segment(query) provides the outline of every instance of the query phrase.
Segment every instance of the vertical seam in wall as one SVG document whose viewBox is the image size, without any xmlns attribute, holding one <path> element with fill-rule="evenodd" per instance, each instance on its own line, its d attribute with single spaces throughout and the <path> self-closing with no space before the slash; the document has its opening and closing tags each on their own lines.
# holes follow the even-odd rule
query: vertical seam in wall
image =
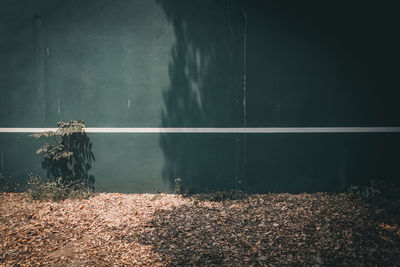
<svg viewBox="0 0 400 267">
<path fill-rule="evenodd" d="M 247 115 L 246 108 L 247 110 L 246 101 L 247 101 L 246 96 L 246 86 L 247 64 L 247 14 L 243 8 L 242 12 L 243 20 L 243 125 L 246 130 L 247 126 Z M 244 133 L 243 140 L 243 169 L 244 167 L 243 173 L 244 179 L 246 179 L 247 173 L 247 137 Z"/>
</svg>

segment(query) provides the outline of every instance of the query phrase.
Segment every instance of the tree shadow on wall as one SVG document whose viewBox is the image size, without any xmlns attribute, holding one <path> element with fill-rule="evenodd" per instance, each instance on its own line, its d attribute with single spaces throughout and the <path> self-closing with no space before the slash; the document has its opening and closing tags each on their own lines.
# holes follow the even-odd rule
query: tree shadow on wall
<svg viewBox="0 0 400 267">
<path fill-rule="evenodd" d="M 176 42 L 171 52 L 171 61 L 169 67 L 170 84 L 164 91 L 163 98 L 165 107 L 162 113 L 162 127 L 242 127 L 242 99 L 243 95 L 241 91 L 242 73 L 242 19 L 239 5 L 230 1 L 169 1 L 159 0 L 158 2 L 165 12 L 174 29 Z M 184 187 L 197 191 L 206 189 L 229 188 L 234 186 L 234 178 L 239 176 L 238 163 L 240 159 L 240 136 L 233 134 L 161 134 L 160 143 L 166 160 L 163 172 L 163 179 L 172 184 L 175 178 L 180 177 Z"/>
<path fill-rule="evenodd" d="M 355 15 L 359 5 L 352 6 L 353 12 L 343 10 L 341 5 L 327 6 L 316 1 L 305 4 L 292 1 L 289 5 L 276 1 L 267 2 L 255 1 L 175 1 L 159 0 L 158 4 L 162 7 L 174 29 L 176 41 L 172 49 L 169 70 L 170 83 L 164 91 L 164 109 L 162 113 L 162 127 L 243 127 L 243 59 L 244 29 L 242 8 L 248 12 L 247 39 L 247 127 L 323 127 L 396 125 L 396 113 L 389 108 L 384 110 L 380 102 L 391 103 L 397 94 L 389 91 L 387 99 L 380 100 L 382 89 L 365 87 L 365 73 L 378 73 L 373 79 L 382 80 L 376 66 L 384 66 L 385 60 L 375 62 L 380 64 L 364 63 L 367 53 L 359 48 L 364 47 L 374 52 L 373 45 L 365 45 L 361 41 L 369 39 L 369 27 L 364 27 L 358 36 L 353 37 L 353 28 L 361 26 L 361 22 L 368 21 L 365 15 Z M 243 176 L 247 189 L 252 192 L 286 192 L 343 191 L 352 183 L 363 183 L 374 177 L 385 179 L 398 176 L 395 152 L 400 142 L 394 137 L 389 144 L 387 136 L 377 135 L 262 135 L 248 134 L 245 152 L 242 134 L 161 134 L 160 141 L 165 160 L 162 178 L 172 184 L 175 178 L 181 178 L 184 187 L 192 186 L 194 190 L 235 188 Z M 348 67 L 349 55 L 361 50 L 355 54 L 354 67 Z M 339 13 L 346 18 L 339 23 L 334 19 Z M 365 8 L 370 12 L 375 8 L 370 5 Z"/>
</svg>

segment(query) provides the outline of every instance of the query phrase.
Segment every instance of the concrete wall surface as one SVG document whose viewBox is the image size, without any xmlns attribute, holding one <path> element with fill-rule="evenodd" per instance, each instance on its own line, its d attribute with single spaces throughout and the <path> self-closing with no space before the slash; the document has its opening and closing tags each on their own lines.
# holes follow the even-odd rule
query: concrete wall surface
<svg viewBox="0 0 400 267">
<path fill-rule="evenodd" d="M 96 159 L 91 173 L 96 177 L 96 190 L 108 192 L 172 192 L 175 178 L 180 177 L 185 187 L 198 191 L 236 188 L 253 192 L 284 192 L 343 191 L 351 184 L 367 183 L 369 179 L 382 179 L 392 182 L 400 181 L 400 132 L 336 133 L 334 127 L 400 127 L 400 95 L 398 75 L 400 59 L 398 29 L 400 25 L 397 2 L 327 1 L 161 0 L 67 0 L 2 0 L 0 4 L 0 126 L 1 172 L 22 182 L 27 179 L 27 172 L 43 173 L 40 156 L 34 153 L 45 141 L 37 140 L 22 132 L 6 133 L 1 129 L 10 127 L 29 128 L 56 127 L 57 121 L 84 120 L 88 127 L 133 128 L 219 128 L 250 129 L 261 127 L 332 127 L 330 133 L 203 133 L 89 133 Z"/>
</svg>

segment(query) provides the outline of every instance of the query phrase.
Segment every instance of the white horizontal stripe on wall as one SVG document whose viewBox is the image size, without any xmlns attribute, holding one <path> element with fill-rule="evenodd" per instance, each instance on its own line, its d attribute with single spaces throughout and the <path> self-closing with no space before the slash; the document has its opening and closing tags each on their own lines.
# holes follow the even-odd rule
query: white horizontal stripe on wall
<svg viewBox="0 0 400 267">
<path fill-rule="evenodd" d="M 248 134 L 257 133 L 261 133 L 265 134 L 270 133 L 400 133 L 400 127 L 277 127 L 265 127 L 259 128 L 255 127 L 243 128 L 122 128 L 124 127 L 118 128 L 113 127 L 107 128 L 95 128 L 89 127 L 84 130 L 89 133 L 250 133 Z M 49 131 L 56 131 L 58 128 L 0 128 L 0 133 L 35 133 Z"/>
</svg>

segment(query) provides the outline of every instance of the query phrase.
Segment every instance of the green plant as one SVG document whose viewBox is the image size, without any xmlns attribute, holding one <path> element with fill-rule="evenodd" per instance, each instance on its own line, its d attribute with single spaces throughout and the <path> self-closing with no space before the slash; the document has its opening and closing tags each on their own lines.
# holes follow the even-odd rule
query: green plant
<svg viewBox="0 0 400 267">
<path fill-rule="evenodd" d="M 68 122 L 57 122 L 58 129 L 55 131 L 43 132 L 31 135 L 36 139 L 43 138 L 51 138 L 53 142 L 51 143 L 47 143 L 38 150 L 36 154 L 41 154 L 43 158 L 42 165 L 47 172 L 47 179 L 51 182 L 56 183 L 54 185 L 66 187 L 74 189 L 77 185 L 84 185 L 94 191 L 94 184 L 95 180 L 94 176 L 88 173 L 91 168 L 92 163 L 95 159 L 92 149 L 92 144 L 89 139 L 84 130 L 85 125 L 83 121 L 72 121 Z"/>
</svg>

